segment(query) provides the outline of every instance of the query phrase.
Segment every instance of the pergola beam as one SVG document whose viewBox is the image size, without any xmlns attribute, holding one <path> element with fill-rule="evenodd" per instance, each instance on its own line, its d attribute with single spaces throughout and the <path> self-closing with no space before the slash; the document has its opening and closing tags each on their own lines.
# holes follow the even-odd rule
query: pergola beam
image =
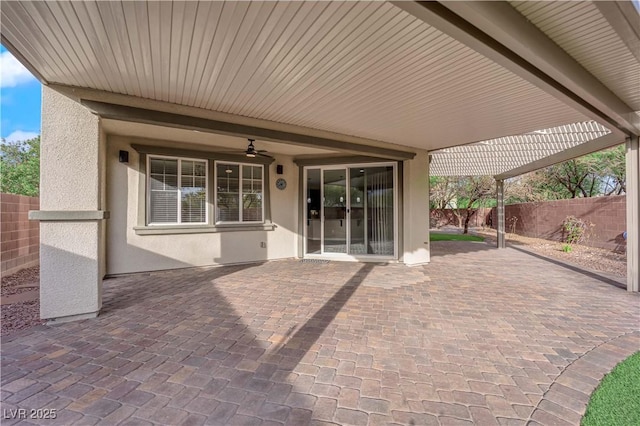
<svg viewBox="0 0 640 426">
<path fill-rule="evenodd" d="M 627 105 L 540 30 L 506 2 L 408 2 L 398 1 L 393 4 L 473 49 L 589 117 L 611 128 L 619 129 L 627 135 L 640 135 L 640 117 Z"/>
</svg>

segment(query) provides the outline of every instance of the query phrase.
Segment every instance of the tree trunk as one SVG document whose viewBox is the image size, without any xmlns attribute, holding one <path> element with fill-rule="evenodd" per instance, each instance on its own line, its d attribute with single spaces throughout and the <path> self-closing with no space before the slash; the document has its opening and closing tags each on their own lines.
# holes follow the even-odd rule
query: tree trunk
<svg viewBox="0 0 640 426">
<path fill-rule="evenodd" d="M 462 214 L 458 208 L 452 210 L 457 220 L 458 224 L 458 228 L 461 228 L 463 224 L 462 218 Z"/>
<path fill-rule="evenodd" d="M 474 215 L 475 211 L 468 209 L 466 213 L 466 217 L 465 217 L 463 234 L 468 234 L 468 229 L 470 220 L 473 215 Z"/>
</svg>

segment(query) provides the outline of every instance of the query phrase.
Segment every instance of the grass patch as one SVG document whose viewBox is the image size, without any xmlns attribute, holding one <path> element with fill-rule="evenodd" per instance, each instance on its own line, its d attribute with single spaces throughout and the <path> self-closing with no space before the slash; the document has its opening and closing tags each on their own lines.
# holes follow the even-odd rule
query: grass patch
<svg viewBox="0 0 640 426">
<path fill-rule="evenodd" d="M 484 241 L 484 238 L 479 236 L 464 234 L 459 234 L 437 233 L 430 233 L 430 241 Z"/>
<path fill-rule="evenodd" d="M 581 422 L 582 426 L 611 425 L 640 425 L 640 351 L 620 363 L 608 374 L 604 378 L 592 395 L 585 414 Z"/>
</svg>

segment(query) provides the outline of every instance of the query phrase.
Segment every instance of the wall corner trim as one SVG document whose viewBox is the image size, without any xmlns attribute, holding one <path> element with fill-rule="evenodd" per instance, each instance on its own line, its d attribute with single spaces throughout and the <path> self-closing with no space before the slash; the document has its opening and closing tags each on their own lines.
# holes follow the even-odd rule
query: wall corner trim
<svg viewBox="0 0 640 426">
<path fill-rule="evenodd" d="M 79 211 L 65 210 L 45 211 L 41 210 L 31 210 L 29 213 L 29 220 L 45 221 L 68 222 L 89 221 L 109 219 L 109 211 L 104 211 L 100 210 L 96 211 L 89 210 L 85 211 L 83 210 Z"/>
</svg>

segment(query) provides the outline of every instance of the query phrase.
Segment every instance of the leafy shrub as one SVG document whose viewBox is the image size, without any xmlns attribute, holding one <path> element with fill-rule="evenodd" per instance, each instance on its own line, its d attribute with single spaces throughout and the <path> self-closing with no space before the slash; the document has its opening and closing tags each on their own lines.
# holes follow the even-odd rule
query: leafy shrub
<svg viewBox="0 0 640 426">
<path fill-rule="evenodd" d="M 562 251 L 566 253 L 570 253 L 572 250 L 572 246 L 570 244 L 566 244 L 562 246 Z"/>
<path fill-rule="evenodd" d="M 571 215 L 567 216 L 563 222 L 563 228 L 565 235 L 565 241 L 570 244 L 575 244 L 584 241 L 587 235 L 587 232 L 591 226 L 584 221 Z"/>
</svg>

